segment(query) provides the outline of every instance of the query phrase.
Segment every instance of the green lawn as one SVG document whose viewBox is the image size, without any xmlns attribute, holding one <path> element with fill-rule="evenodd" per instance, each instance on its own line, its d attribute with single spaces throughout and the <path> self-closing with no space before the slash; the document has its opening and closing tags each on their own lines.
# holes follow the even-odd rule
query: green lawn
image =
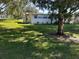
<svg viewBox="0 0 79 59">
<path fill-rule="evenodd" d="M 0 24 L 0 59 L 79 59 L 79 44 L 77 44 L 70 42 L 61 42 L 54 38 L 54 37 L 42 35 L 45 34 L 46 34 L 50 32 L 56 32 L 57 28 L 57 25 L 39 25 L 25 24 L 21 24 L 22 20 L 4 20 L 6 21 L 1 21 Z M 70 24 L 72 25 L 66 24 L 64 28 L 65 33 L 71 34 L 72 35 L 76 37 L 79 37 L 79 24 Z"/>
</svg>

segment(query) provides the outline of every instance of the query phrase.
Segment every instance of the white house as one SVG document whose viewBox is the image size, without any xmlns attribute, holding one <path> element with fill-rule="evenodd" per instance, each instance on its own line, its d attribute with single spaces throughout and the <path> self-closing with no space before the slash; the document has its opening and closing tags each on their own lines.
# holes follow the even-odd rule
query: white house
<svg viewBox="0 0 79 59">
<path fill-rule="evenodd" d="M 49 14 L 33 14 L 30 22 L 32 23 L 30 24 L 51 24 L 51 22 L 54 23 L 58 20 L 53 18 L 52 21 L 49 17 Z M 72 16 L 70 21 L 67 20 L 67 22 L 65 20 L 65 23 L 69 23 L 71 24 L 75 23 L 79 23 L 79 15 L 78 17 L 74 17 Z"/>
<path fill-rule="evenodd" d="M 8 17 L 6 15 L 2 14 L 0 14 L 0 19 L 6 19 Z"/>
<path fill-rule="evenodd" d="M 51 21 L 50 17 L 49 19 L 49 14 L 33 14 L 32 18 L 31 19 L 31 24 L 50 24 L 52 22 L 53 24 L 56 20 L 53 19 L 53 21 Z"/>
</svg>

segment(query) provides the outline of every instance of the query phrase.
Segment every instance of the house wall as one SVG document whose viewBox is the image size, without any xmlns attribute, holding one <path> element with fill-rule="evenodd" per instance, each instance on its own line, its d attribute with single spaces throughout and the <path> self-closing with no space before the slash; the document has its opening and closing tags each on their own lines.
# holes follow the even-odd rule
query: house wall
<svg viewBox="0 0 79 59">
<path fill-rule="evenodd" d="M 0 15 L 0 19 L 6 19 L 7 18 L 6 15 Z"/>
<path fill-rule="evenodd" d="M 32 16 L 32 18 L 31 23 L 34 24 L 50 24 L 51 23 L 51 19 L 48 18 L 48 15 L 42 15 L 44 14 L 40 15 L 36 15 Z M 52 21 L 53 24 L 55 21 Z"/>
</svg>

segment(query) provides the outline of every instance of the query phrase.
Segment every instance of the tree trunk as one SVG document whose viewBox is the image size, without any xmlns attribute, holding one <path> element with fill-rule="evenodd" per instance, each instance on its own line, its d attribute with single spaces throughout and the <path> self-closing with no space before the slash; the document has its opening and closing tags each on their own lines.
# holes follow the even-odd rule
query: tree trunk
<svg viewBox="0 0 79 59">
<path fill-rule="evenodd" d="M 52 23 L 52 18 L 51 20 L 51 25 Z"/>
<path fill-rule="evenodd" d="M 58 22 L 58 29 L 57 34 L 60 35 L 64 35 L 63 26 L 64 28 L 64 18 L 63 17 L 59 17 Z"/>
</svg>

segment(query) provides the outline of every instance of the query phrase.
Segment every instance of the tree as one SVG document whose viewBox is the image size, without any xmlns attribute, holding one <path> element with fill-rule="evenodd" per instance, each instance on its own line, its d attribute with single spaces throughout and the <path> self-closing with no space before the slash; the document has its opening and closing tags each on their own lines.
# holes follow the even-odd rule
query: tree
<svg viewBox="0 0 79 59">
<path fill-rule="evenodd" d="M 63 30 L 65 18 L 67 18 L 73 15 L 75 11 L 77 11 L 79 8 L 79 0 L 32 0 L 32 2 L 36 5 L 41 8 L 46 8 L 52 11 L 51 14 L 55 14 L 57 16 L 58 20 L 58 27 L 57 34 L 59 35 L 63 35 L 64 34 Z"/>
<path fill-rule="evenodd" d="M 7 11 L 8 15 L 14 16 L 16 18 L 22 17 L 24 4 L 26 3 L 23 3 L 27 1 L 23 0 L 22 1 L 20 0 L 12 0 L 8 2 Z"/>
<path fill-rule="evenodd" d="M 38 9 L 37 11 L 36 7 L 32 2 L 28 1 L 28 2 L 23 9 L 25 14 L 24 16 L 26 16 L 24 18 L 24 22 L 27 22 L 31 20 L 32 16 L 32 14 L 34 14 L 38 12 Z M 27 17 L 26 13 L 28 13 L 28 15 Z"/>
<path fill-rule="evenodd" d="M 11 15 L 14 16 L 14 18 L 19 18 L 20 17 L 20 18 L 26 18 L 26 15 L 25 15 L 27 11 L 29 14 L 30 12 L 33 13 L 33 12 L 36 12 L 36 10 L 35 7 L 31 6 L 31 4 L 32 2 L 29 1 L 29 0 L 11 0 L 11 1 L 9 1 L 9 3 L 8 3 L 7 11 L 9 15 Z M 33 5 L 33 4 L 32 5 Z"/>
</svg>

